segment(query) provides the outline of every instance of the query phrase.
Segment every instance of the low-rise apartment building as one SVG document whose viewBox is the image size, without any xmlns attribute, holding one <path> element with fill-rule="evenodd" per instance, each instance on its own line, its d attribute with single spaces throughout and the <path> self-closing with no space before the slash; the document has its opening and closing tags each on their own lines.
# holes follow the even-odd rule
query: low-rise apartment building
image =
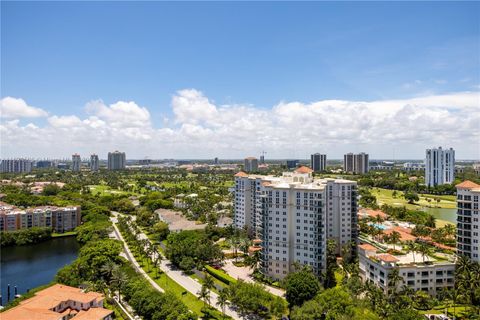
<svg viewBox="0 0 480 320">
<path fill-rule="evenodd" d="M 397 289 L 400 289 L 404 284 L 415 291 L 422 290 L 435 297 L 444 287 L 450 289 L 454 287 L 455 269 L 455 263 L 452 261 L 434 261 L 430 259 L 424 263 L 421 256 L 418 252 L 416 257 L 421 261 L 412 261 L 412 255 L 396 256 L 386 253 L 380 253 L 378 249 L 370 244 L 363 244 L 358 246 L 360 275 L 363 280 L 372 282 L 386 293 L 393 288 L 390 282 L 389 276 L 394 269 L 398 269 L 399 276 L 404 280 L 397 284 Z"/>
<path fill-rule="evenodd" d="M 19 305 L 1 313 L 2 320 L 30 320 L 34 319 L 49 320 L 111 320 L 113 316 L 113 311 L 103 308 L 104 295 L 94 292 L 85 292 L 81 289 L 59 284 L 56 284 L 38 292 L 31 298 L 21 302 Z"/>
<path fill-rule="evenodd" d="M 35 227 L 51 227 L 54 232 L 61 233 L 73 230 L 81 223 L 81 214 L 80 207 L 64 207 L 46 206 L 27 209 L 23 210 L 11 205 L 4 203 L 0 203 L 0 231 L 12 231 Z"/>
</svg>

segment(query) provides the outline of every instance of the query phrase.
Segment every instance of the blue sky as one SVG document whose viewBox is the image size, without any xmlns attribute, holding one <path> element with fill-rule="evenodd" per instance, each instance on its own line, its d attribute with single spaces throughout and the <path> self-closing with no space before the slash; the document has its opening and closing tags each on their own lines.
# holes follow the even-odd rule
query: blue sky
<svg viewBox="0 0 480 320">
<path fill-rule="evenodd" d="M 222 3 L 106 2 L 1 2 L 1 96 L 22 99 L 29 105 L 43 109 L 51 116 L 75 116 L 82 120 L 86 118 L 85 106 L 89 101 L 101 99 L 108 106 L 120 101 L 134 101 L 138 106 L 147 108 L 152 128 L 180 130 L 183 124 L 176 119 L 172 100 L 182 89 L 195 89 L 217 107 L 224 105 L 242 105 L 268 111 L 281 102 L 301 102 L 307 104 L 323 100 L 371 101 L 394 100 L 480 90 L 480 2 L 400 2 L 396 3 L 364 2 L 317 3 L 265 2 Z M 30 124 L 43 128 L 51 124 L 48 117 L 18 117 L 20 127 Z M 242 150 L 232 154 L 226 150 L 218 152 L 227 156 L 241 156 Z M 478 150 L 464 153 L 466 157 L 478 157 Z M 399 146 L 405 157 L 415 156 Z M 182 156 L 183 152 L 173 150 L 169 155 Z M 294 151 L 297 157 L 309 150 Z M 272 153 L 289 157 L 279 150 Z M 242 152 L 256 153 L 258 148 Z"/>
</svg>

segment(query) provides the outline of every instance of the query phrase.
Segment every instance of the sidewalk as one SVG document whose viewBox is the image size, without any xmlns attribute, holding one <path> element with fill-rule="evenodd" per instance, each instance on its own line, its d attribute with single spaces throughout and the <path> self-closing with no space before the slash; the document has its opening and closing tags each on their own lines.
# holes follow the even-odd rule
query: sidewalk
<svg viewBox="0 0 480 320">
<path fill-rule="evenodd" d="M 147 279 L 154 288 L 161 292 L 165 292 L 156 282 L 151 279 L 148 275 L 140 266 L 134 257 L 127 245 L 116 225 L 116 217 L 111 219 L 114 228 L 115 234 L 118 240 L 122 241 L 124 249 L 126 253 L 128 260 L 133 264 L 135 268 L 143 277 Z"/>
</svg>

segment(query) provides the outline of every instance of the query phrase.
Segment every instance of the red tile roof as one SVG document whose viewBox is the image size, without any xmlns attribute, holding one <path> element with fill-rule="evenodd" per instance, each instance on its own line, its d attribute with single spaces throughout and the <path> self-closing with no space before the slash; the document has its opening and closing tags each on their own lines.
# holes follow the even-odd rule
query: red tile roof
<svg viewBox="0 0 480 320">
<path fill-rule="evenodd" d="M 238 177 L 248 177 L 248 174 L 242 171 L 241 171 L 237 173 L 233 176 Z"/>
<path fill-rule="evenodd" d="M 377 216 L 380 216 L 380 218 L 385 219 L 387 219 L 387 214 L 380 210 L 376 210 L 364 208 L 363 208 L 358 211 L 358 214 L 362 215 L 365 214 L 369 217 L 374 218 Z"/>
<path fill-rule="evenodd" d="M 377 248 L 370 244 L 366 243 L 364 244 L 362 244 L 358 246 L 359 248 L 364 250 L 367 251 L 376 251 L 377 249 Z"/>
<path fill-rule="evenodd" d="M 307 173 L 311 173 L 314 171 L 308 167 L 304 166 L 302 166 L 298 168 L 294 171 L 298 173 L 303 173 L 303 174 Z"/>
<path fill-rule="evenodd" d="M 386 262 L 398 262 L 399 260 L 392 255 L 390 254 L 381 254 L 376 256 L 379 260 Z"/>
<path fill-rule="evenodd" d="M 469 189 L 480 188 L 480 185 L 477 184 L 471 181 L 467 180 L 461 183 L 456 185 L 456 188 L 467 189 Z"/>
</svg>

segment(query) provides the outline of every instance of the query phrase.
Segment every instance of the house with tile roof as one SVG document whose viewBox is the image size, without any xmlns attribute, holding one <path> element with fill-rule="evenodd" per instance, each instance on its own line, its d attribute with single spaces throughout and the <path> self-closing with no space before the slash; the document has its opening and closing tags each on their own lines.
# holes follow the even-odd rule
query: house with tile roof
<svg viewBox="0 0 480 320">
<path fill-rule="evenodd" d="M 19 305 L 5 311 L 0 314 L 1 320 L 96 320 L 112 320 L 113 311 L 103 308 L 104 295 L 96 292 L 86 292 L 81 289 L 60 284 L 56 284 L 38 292 L 31 298 L 21 302 Z"/>
</svg>

